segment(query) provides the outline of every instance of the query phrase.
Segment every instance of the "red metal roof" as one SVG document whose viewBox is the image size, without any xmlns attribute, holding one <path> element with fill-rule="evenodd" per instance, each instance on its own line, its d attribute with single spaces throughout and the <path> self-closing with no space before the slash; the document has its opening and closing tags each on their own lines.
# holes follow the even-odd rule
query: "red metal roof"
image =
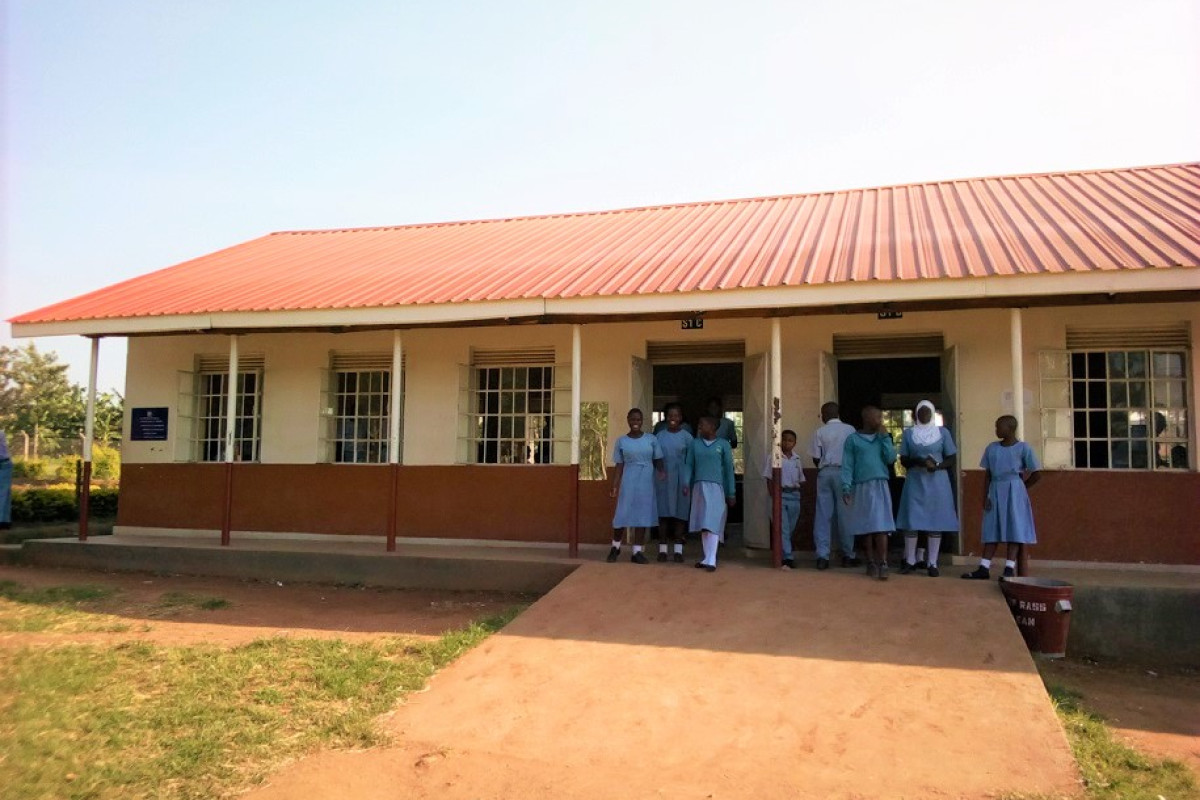
<svg viewBox="0 0 1200 800">
<path fill-rule="evenodd" d="M 273 310 L 338 309 L 534 298 L 571 298 L 809 285 L 856 281 L 904 281 L 1200 265 L 1200 162 L 1167 166 L 986 178 L 785 196 L 495 220 L 272 234 L 13 318 L 20 323 Z"/>
</svg>

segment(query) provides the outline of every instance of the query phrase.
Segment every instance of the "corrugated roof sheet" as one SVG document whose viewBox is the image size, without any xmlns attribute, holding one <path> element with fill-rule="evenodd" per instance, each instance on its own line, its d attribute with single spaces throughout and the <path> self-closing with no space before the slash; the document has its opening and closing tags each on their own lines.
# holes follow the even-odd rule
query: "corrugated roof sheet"
<svg viewBox="0 0 1200 800">
<path fill-rule="evenodd" d="M 278 232 L 17 317 L 12 322 L 26 323 L 243 311 L 337 309 L 531 298 L 571 298 L 809 285 L 856 281 L 904 281 L 1049 273 L 1142 269 L 1200 265 L 1200 162 L 1180 165 L 973 179 L 820 193 L 508 219 L 341 230 Z"/>
</svg>

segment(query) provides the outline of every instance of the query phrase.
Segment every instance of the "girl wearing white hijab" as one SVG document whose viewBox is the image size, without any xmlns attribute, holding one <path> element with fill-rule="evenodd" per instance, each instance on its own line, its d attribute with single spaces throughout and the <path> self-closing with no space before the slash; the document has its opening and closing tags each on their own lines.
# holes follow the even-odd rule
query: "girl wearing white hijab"
<svg viewBox="0 0 1200 800">
<path fill-rule="evenodd" d="M 929 577 L 939 577 L 938 561 L 942 533 L 958 531 L 959 525 L 949 476 L 954 468 L 957 449 L 949 431 L 934 422 L 934 405 L 923 399 L 915 408 L 915 425 L 903 432 L 900 449 L 900 461 L 907 471 L 896 523 L 897 529 L 905 531 L 904 559 L 900 574 L 907 574 L 916 570 L 918 532 L 926 531 L 928 546 L 927 564 Z"/>
</svg>

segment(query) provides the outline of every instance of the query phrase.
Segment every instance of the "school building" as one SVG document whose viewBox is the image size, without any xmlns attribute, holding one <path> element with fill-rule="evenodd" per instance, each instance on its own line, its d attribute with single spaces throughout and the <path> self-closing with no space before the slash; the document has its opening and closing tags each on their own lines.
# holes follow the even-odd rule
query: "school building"
<svg viewBox="0 0 1200 800">
<path fill-rule="evenodd" d="M 1200 164 L 988 178 L 590 213 L 361 229 L 278 232 L 14 318 L 14 336 L 129 337 L 119 533 L 172 533 L 182 535 L 371 537 L 378 541 L 444 540 L 607 543 L 613 506 L 603 472 L 630 406 L 653 410 L 676 398 L 694 405 L 715 394 L 742 427 L 744 537 L 749 546 L 769 547 L 769 499 L 759 475 L 779 426 L 796 430 L 805 449 L 823 400 L 839 400 L 848 421 L 867 403 L 879 404 L 897 429 L 919 399 L 931 398 L 959 443 L 961 535 L 946 544 L 950 553 L 978 553 L 982 481 L 979 460 L 999 414 L 1014 413 L 1048 473 L 1032 492 L 1040 539 L 1034 559 L 1200 565 L 1200 489 L 1195 412 L 1200 406 L 1194 359 L 1200 322 Z"/>
</svg>

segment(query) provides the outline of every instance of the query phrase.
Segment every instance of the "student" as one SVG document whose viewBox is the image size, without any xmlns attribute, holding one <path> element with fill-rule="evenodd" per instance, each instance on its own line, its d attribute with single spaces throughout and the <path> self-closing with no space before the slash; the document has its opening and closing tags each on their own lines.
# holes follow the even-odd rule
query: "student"
<svg viewBox="0 0 1200 800">
<path fill-rule="evenodd" d="M 634 408 L 627 413 L 628 433 L 619 438 L 614 447 L 614 482 L 609 496 L 618 499 L 612 525 L 614 529 L 612 545 L 606 561 L 615 562 L 619 555 L 624 528 L 633 528 L 633 553 L 630 560 L 634 563 L 643 564 L 649 563 L 643 552 L 647 528 L 656 524 L 658 516 L 655 483 L 655 471 L 661 479 L 666 477 L 663 471 L 663 454 L 655 436 L 643 431 L 643 415 L 640 409 Z"/>
<path fill-rule="evenodd" d="M 799 519 L 801 505 L 800 484 L 805 482 L 801 459 L 794 451 L 797 440 L 796 432 L 785 429 L 780 436 L 781 462 L 781 515 L 782 569 L 794 569 L 795 565 L 793 557 L 792 536 Z M 762 474 L 766 480 L 769 496 L 773 496 L 773 470 L 772 459 L 768 457 Z M 817 569 L 824 569 L 828 567 L 827 554 L 822 567 L 822 559 L 818 558 Z"/>
<path fill-rule="evenodd" d="M 0 429 L 0 529 L 11 529 L 11 501 L 12 463 L 5 432 Z"/>
<path fill-rule="evenodd" d="M 719 397 L 714 396 L 708 399 L 706 406 L 707 414 L 716 420 L 718 424 L 716 431 L 716 436 L 727 441 L 731 448 L 735 449 L 739 446 L 734 422 L 724 415 L 723 404 Z"/>
<path fill-rule="evenodd" d="M 862 562 L 855 556 L 854 535 L 847 533 L 846 524 L 847 511 L 838 508 L 841 491 L 841 473 L 842 455 L 846 439 L 855 432 L 853 427 L 839 419 L 839 405 L 834 402 L 827 402 L 821 408 L 822 426 L 815 431 L 808 453 L 818 470 L 816 492 L 816 508 L 814 520 L 814 540 L 817 551 L 817 569 L 828 568 L 831 552 L 832 531 L 836 525 L 842 554 L 841 567 L 858 567 Z"/>
<path fill-rule="evenodd" d="M 655 434 L 662 452 L 666 478 L 657 482 L 657 504 L 660 530 L 665 539 L 659 543 L 657 561 L 664 562 L 668 561 L 668 543 L 673 551 L 673 561 L 681 564 L 684 560 L 684 545 L 691 504 L 683 474 L 688 452 L 694 438 L 684 424 L 681 404 L 673 402 L 664 407 L 664 428 Z"/>
<path fill-rule="evenodd" d="M 972 572 L 963 574 L 963 579 L 986 580 L 990 578 L 991 561 L 1000 543 L 1005 543 L 1007 560 L 1001 578 L 1015 577 L 1016 559 L 1021 545 L 1037 543 L 1032 509 L 1027 489 L 1038 481 L 1040 467 L 1031 447 L 1026 443 L 1017 439 L 1017 419 L 1010 415 L 1003 415 L 995 421 L 995 435 L 1001 441 L 989 443 L 979 465 L 985 470 L 984 485 L 984 513 L 982 530 L 983 554 L 978 567 Z"/>
<path fill-rule="evenodd" d="M 689 435 L 693 435 L 693 430 L 689 423 L 683 420 L 683 407 L 681 403 L 672 401 L 665 404 L 661 412 L 662 417 L 654 426 L 652 431 L 656 436 L 668 428 L 669 422 L 668 417 L 670 409 L 674 407 L 678 409 L 680 414 L 680 429 L 687 432 Z"/>
<path fill-rule="evenodd" d="M 890 435 L 883 427 L 881 409 L 868 405 L 862 412 L 863 427 L 846 439 L 842 457 L 842 490 L 844 503 L 849 509 L 847 527 L 850 534 L 866 536 L 867 574 L 880 580 L 888 580 L 887 554 L 888 534 L 895 530 L 889 486 L 889 469 L 896 459 L 894 444 Z"/>
<path fill-rule="evenodd" d="M 728 508 L 734 507 L 736 496 L 732 451 L 729 441 L 716 437 L 720 421 L 711 415 L 700 418 L 698 427 L 699 437 L 693 440 L 684 469 L 685 491 L 691 495 L 689 529 L 701 534 L 703 557 L 695 566 L 713 573 L 716 569 L 718 543 L 724 540 L 724 530 Z"/>
<path fill-rule="evenodd" d="M 959 527 L 950 478 L 955 465 L 957 451 L 952 436 L 946 428 L 938 426 L 934 420 L 934 405 L 927 400 L 921 400 L 915 408 L 915 425 L 903 432 L 900 449 L 900 461 L 907 471 L 896 521 L 897 529 L 904 531 L 904 562 L 901 568 L 901 575 L 916 571 L 919 555 L 917 551 L 919 531 L 926 531 L 928 552 L 927 573 L 931 578 L 940 576 L 938 562 L 942 533 L 957 531 Z"/>
</svg>

